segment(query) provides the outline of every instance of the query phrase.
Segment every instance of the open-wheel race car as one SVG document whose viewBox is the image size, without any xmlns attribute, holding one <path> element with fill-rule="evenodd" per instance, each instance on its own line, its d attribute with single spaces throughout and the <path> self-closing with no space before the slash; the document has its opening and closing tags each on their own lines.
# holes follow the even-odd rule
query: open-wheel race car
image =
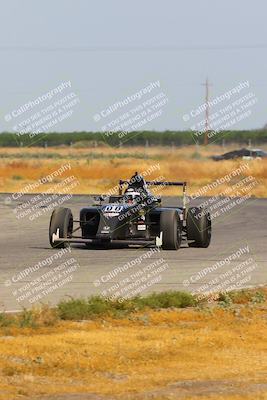
<svg viewBox="0 0 267 400">
<path fill-rule="evenodd" d="M 52 247 L 61 248 L 73 243 L 84 243 L 88 248 L 101 247 L 106 247 L 112 244 L 124 245 L 157 246 L 167 250 L 178 250 L 182 242 L 186 243 L 191 247 L 208 248 L 211 238 L 211 222 L 210 215 L 207 209 L 187 206 L 186 182 L 177 182 L 145 181 L 143 177 L 137 173 L 129 180 L 119 180 L 119 195 L 94 197 L 97 204 L 80 209 L 80 220 L 74 220 L 70 209 L 60 207 L 55 209 L 51 216 L 49 230 L 49 239 Z M 148 188 L 152 186 L 181 186 L 183 190 L 183 202 L 181 207 L 161 207 L 161 198 L 152 194 Z"/>
</svg>

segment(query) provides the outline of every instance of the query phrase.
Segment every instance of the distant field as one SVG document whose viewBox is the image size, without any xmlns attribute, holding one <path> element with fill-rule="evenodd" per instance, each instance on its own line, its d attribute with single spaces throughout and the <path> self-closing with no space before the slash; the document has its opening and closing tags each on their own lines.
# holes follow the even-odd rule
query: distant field
<svg viewBox="0 0 267 400">
<path fill-rule="evenodd" d="M 120 178 L 128 178 L 136 171 L 142 172 L 154 170 L 145 178 L 152 180 L 161 177 L 167 180 L 186 180 L 189 184 L 189 193 L 194 193 L 200 188 L 230 173 L 240 165 L 245 163 L 249 165 L 249 169 L 233 180 L 237 182 L 244 177 L 251 175 L 258 183 L 253 189 L 252 194 L 258 197 L 267 197 L 267 160 L 243 161 L 245 160 L 215 162 L 209 159 L 210 155 L 223 153 L 231 149 L 210 145 L 206 147 L 201 146 L 171 147 L 129 147 L 115 148 L 104 146 L 82 148 L 72 147 L 24 148 L 0 148 L 0 192 L 14 192 L 21 191 L 26 185 L 46 176 L 59 168 L 62 164 L 70 163 L 71 169 L 55 180 L 54 183 L 58 182 L 65 177 L 73 175 L 78 179 L 80 184 L 73 189 L 72 193 L 102 193 L 114 187 Z M 226 183 L 208 191 L 207 195 L 219 194 L 230 185 Z M 162 188 L 160 194 L 178 194 L 177 189 L 171 188 Z M 34 192 L 46 191 L 54 186 L 48 183 L 39 186 Z"/>
</svg>

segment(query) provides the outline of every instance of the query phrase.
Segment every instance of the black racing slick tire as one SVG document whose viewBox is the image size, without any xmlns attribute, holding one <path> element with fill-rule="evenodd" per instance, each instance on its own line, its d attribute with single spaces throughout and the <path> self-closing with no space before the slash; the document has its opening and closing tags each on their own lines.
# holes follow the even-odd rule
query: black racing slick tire
<svg viewBox="0 0 267 400">
<path fill-rule="evenodd" d="M 206 209 L 196 208 L 198 207 L 193 207 L 188 209 L 186 222 L 187 230 L 187 237 L 188 241 L 194 241 L 188 243 L 189 247 L 207 248 L 210 244 L 211 238 L 211 220 L 210 213 Z"/>
<path fill-rule="evenodd" d="M 56 234 L 58 229 L 59 229 L 59 237 L 64 238 L 66 238 L 72 235 L 73 227 L 73 216 L 71 210 L 68 208 L 59 207 L 54 210 L 52 214 L 50 219 L 49 232 L 49 238 L 50 244 L 52 248 L 64 248 L 68 246 L 68 242 L 53 242 L 53 234 Z"/>
<path fill-rule="evenodd" d="M 167 250 L 178 250 L 181 244 L 182 236 L 182 228 L 178 212 L 177 210 L 163 210 L 160 215 L 160 232 L 162 232 L 162 249 Z"/>
</svg>

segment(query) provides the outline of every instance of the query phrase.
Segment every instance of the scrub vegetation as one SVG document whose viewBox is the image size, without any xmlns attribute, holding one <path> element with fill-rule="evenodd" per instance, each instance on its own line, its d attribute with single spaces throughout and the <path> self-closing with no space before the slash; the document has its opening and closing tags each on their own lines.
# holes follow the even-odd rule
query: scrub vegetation
<svg viewBox="0 0 267 400">
<path fill-rule="evenodd" d="M 39 309 L 25 310 L 18 315 L 0 314 L 0 399 L 39 399 L 45 394 L 45 399 L 56 400 L 58 395 L 65 395 L 64 400 L 73 399 L 70 394 L 78 394 L 75 398 L 100 400 L 109 399 L 133 400 L 138 399 L 180 399 L 195 400 L 199 398 L 232 400 L 237 399 L 267 399 L 267 359 L 266 352 L 267 316 L 266 288 L 252 289 L 220 295 L 218 301 L 210 303 L 204 300 L 199 304 L 191 295 L 178 292 L 171 292 L 156 294 L 143 298 L 137 298 L 125 303 L 109 302 L 106 307 L 100 297 L 92 297 L 88 299 L 71 299 L 66 302 L 61 302 L 54 310 L 45 305 Z"/>
</svg>

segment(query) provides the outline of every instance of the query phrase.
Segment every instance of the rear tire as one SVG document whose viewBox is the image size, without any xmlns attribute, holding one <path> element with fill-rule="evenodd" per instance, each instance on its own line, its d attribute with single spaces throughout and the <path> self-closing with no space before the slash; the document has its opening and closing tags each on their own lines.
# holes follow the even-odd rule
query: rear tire
<svg viewBox="0 0 267 400">
<path fill-rule="evenodd" d="M 211 222 L 210 213 L 206 209 L 196 208 L 198 207 L 193 207 L 188 209 L 186 224 L 187 226 L 187 240 L 192 240 L 195 242 L 188 243 L 189 247 L 207 248 L 209 246 L 211 239 Z"/>
<path fill-rule="evenodd" d="M 160 215 L 160 232 L 162 232 L 162 248 L 165 250 L 178 250 L 181 244 L 182 234 L 182 229 L 180 219 L 177 210 L 163 210 Z"/>
<path fill-rule="evenodd" d="M 71 210 L 68 208 L 59 207 L 61 208 L 56 208 L 53 212 L 51 216 L 49 228 L 49 241 L 52 248 L 64 248 L 70 245 L 66 242 L 55 243 L 52 241 L 53 235 L 54 234 L 56 234 L 58 229 L 59 229 L 59 236 L 62 238 L 66 238 L 72 234 L 73 228 L 73 216 Z"/>
</svg>

